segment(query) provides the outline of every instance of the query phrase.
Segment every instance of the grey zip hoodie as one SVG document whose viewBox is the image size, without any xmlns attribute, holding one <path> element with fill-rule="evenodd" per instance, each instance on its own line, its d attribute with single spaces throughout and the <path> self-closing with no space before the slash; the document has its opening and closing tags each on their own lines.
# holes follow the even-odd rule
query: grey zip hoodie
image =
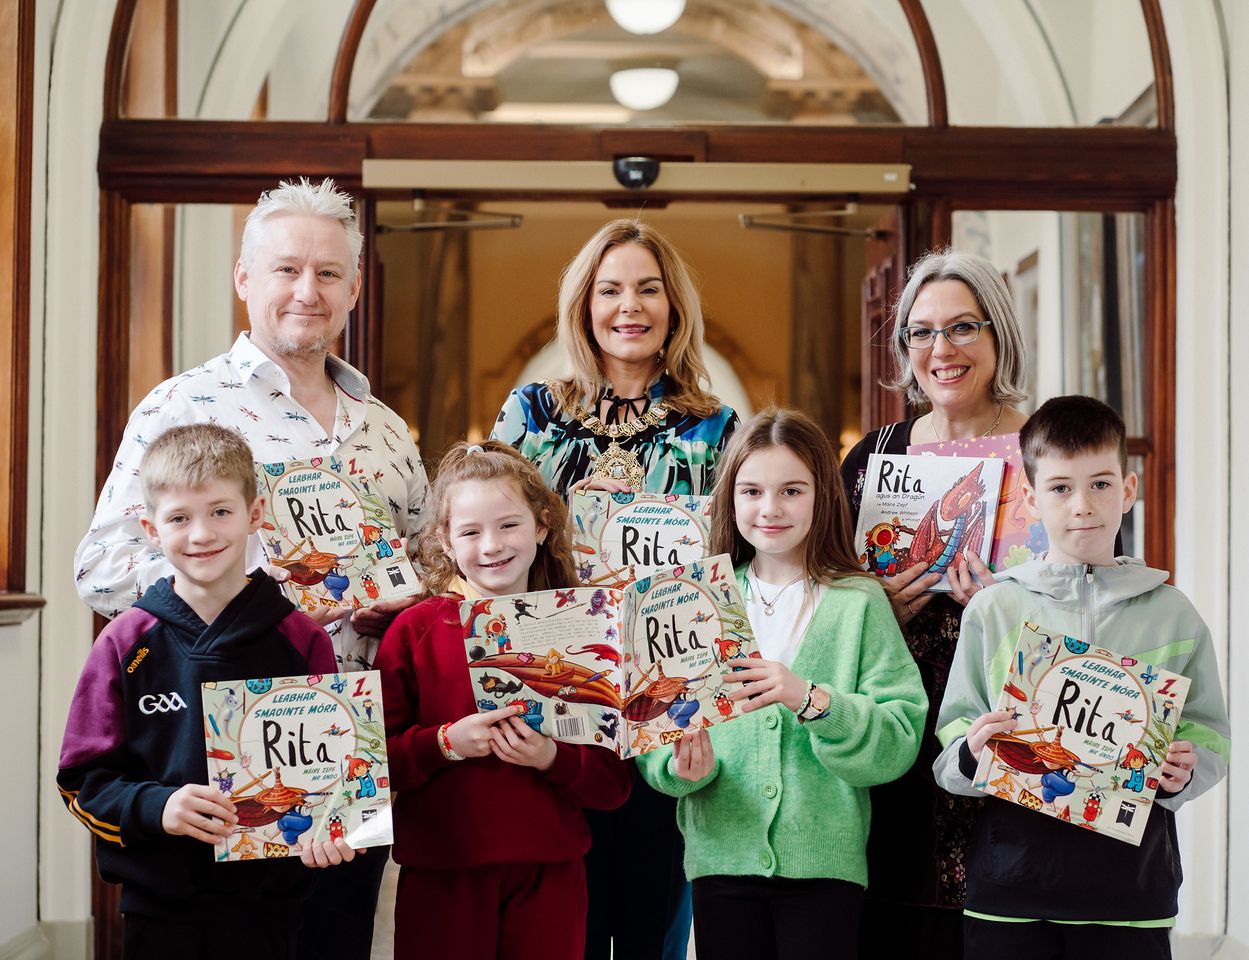
<svg viewBox="0 0 1249 960">
<path fill-rule="evenodd" d="M 1097 834 L 1091 835 L 1004 802 L 988 801 L 979 820 L 968 863 L 967 909 L 991 915 L 1039 919 L 1156 920 L 1174 916 L 1181 874 L 1172 811 L 1217 784 L 1226 775 L 1230 732 L 1215 655 L 1207 627 L 1184 594 L 1165 583 L 1168 575 L 1133 558 L 1119 558 L 1112 567 L 1034 561 L 998 573 L 995 585 L 976 594 L 964 612 L 958 645 L 937 722 L 937 734 L 944 749 L 933 765 L 937 782 L 947 791 L 972 796 L 982 795 L 972 785 L 976 765 L 964 737 L 973 720 L 995 707 L 1022 622 L 1029 621 L 1188 677 L 1192 682 L 1175 737 L 1196 745 L 1197 761 L 1190 784 L 1176 795 L 1160 791 L 1140 849 Z"/>
</svg>

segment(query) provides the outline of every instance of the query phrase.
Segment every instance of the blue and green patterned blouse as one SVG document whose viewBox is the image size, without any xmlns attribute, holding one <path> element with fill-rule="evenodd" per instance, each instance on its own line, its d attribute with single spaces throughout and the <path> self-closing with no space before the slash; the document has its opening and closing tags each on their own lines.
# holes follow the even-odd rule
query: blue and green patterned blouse
<svg viewBox="0 0 1249 960">
<path fill-rule="evenodd" d="M 612 443 L 607 436 L 599 437 L 572 416 L 558 410 L 552 394 L 542 382 L 534 382 L 511 392 L 500 412 L 491 436 L 513 446 L 536 466 L 549 487 L 565 498 L 571 485 L 589 474 L 596 458 Z M 646 492 L 709 495 L 714 482 L 714 468 L 739 421 L 733 409 L 724 406 L 707 418 L 671 411 L 665 421 L 633 438 L 618 438 L 618 445 L 635 453 L 644 471 L 643 488 Z M 652 407 L 664 397 L 664 386 L 662 377 L 649 389 Z"/>
</svg>

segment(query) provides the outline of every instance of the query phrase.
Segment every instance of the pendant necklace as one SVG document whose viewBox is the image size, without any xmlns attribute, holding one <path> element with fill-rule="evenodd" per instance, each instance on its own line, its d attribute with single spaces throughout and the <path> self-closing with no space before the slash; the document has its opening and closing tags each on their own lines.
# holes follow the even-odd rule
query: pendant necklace
<svg viewBox="0 0 1249 960">
<path fill-rule="evenodd" d="M 804 573 L 780 588 L 770 601 L 765 596 L 760 586 L 761 582 L 752 562 L 750 570 L 754 578 L 754 589 L 764 608 L 765 616 L 771 616 L 775 613 L 774 607 L 786 590 L 807 578 Z"/>
<path fill-rule="evenodd" d="M 587 429 L 597 436 L 611 438 L 606 450 L 595 458 L 591 466 L 590 477 L 619 480 L 636 489 L 641 488 L 645 475 L 644 470 L 635 451 L 620 446 L 619 439 L 631 439 L 664 422 L 670 410 L 662 401 L 654 404 L 641 415 L 623 423 L 605 424 L 600 417 L 578 403 L 573 410 L 573 416 Z"/>
<path fill-rule="evenodd" d="M 1004 403 L 1000 403 L 998 412 L 996 418 L 984 433 L 980 435 L 981 438 L 989 436 L 998 425 L 1002 417 L 1004 409 Z M 930 425 L 933 433 L 939 443 L 945 442 L 936 428 L 935 416 L 930 415 Z"/>
</svg>

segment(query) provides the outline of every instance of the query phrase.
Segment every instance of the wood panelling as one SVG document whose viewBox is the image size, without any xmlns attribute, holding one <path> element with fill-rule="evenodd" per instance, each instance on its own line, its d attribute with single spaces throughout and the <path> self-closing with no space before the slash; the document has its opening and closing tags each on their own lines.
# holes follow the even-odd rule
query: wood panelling
<svg viewBox="0 0 1249 960">
<path fill-rule="evenodd" d="M 934 35 L 920 0 L 899 0 L 911 29 L 920 61 L 925 83 L 929 126 L 939 128 L 948 127 L 948 107 L 943 72 Z"/>
<path fill-rule="evenodd" d="M 1161 130 L 1173 132 L 1175 128 L 1175 118 L 1174 93 L 1170 57 L 1160 0 L 1140 0 L 1149 40 L 1155 81 L 1154 88 L 1157 101 L 1157 123 Z"/>
<path fill-rule="evenodd" d="M 348 190 L 359 190 L 362 160 L 367 158 L 561 160 L 607 160 L 624 153 L 645 153 L 655 131 L 639 129 L 604 131 L 591 128 L 517 125 L 259 123 L 240 121 L 113 120 L 102 126 L 99 165 L 101 187 L 121 191 L 132 201 L 249 202 L 279 178 L 300 175 L 335 178 Z M 678 133 L 705 137 L 707 162 L 848 162 L 905 163 L 912 165 L 913 195 L 986 208 L 1141 209 L 1148 201 L 1173 196 L 1176 179 L 1176 140 L 1166 130 L 1110 127 L 1062 130 L 1019 128 L 814 128 L 728 127 L 665 131 L 670 139 Z M 620 191 L 620 196 L 637 198 L 640 193 Z"/>
<path fill-rule="evenodd" d="M 381 260 L 369 249 L 375 241 L 376 227 L 376 200 L 366 196 L 358 206 L 358 220 L 365 246 L 360 267 L 365 272 L 356 306 L 350 315 L 344 331 L 344 359 L 365 374 L 376 393 L 382 382 L 382 341 L 384 326 L 382 314 L 384 280 Z"/>
<path fill-rule="evenodd" d="M 138 0 L 117 0 L 107 48 L 103 89 L 103 117 L 106 122 L 123 116 L 123 89 L 125 81 L 125 67 L 129 49 L 132 25 Z"/>
<path fill-rule="evenodd" d="M 1173 571 L 1175 552 L 1175 415 L 1176 381 L 1175 323 L 1176 309 L 1176 228 L 1174 199 L 1166 199 L 1153 204 L 1146 217 L 1146 258 L 1145 262 L 1146 334 L 1144 368 L 1152 378 L 1146 415 L 1146 429 L 1152 449 L 1145 453 L 1146 474 L 1144 478 L 1147 516 L 1145 543 L 1145 559 L 1154 566 Z"/>
<path fill-rule="evenodd" d="M 0 476 L 8 479 L 0 501 L 0 589 L 19 596 L 25 589 L 27 462 L 28 439 L 31 180 L 32 122 L 33 104 L 34 0 L 0 0 L 0 237 L 0 383 L 4 384 L 8 432 L 0 441 Z M 9 604 L 40 605 L 43 601 L 10 596 Z"/>
<path fill-rule="evenodd" d="M 375 0 L 356 0 L 340 42 L 331 76 L 327 115 L 328 123 L 341 124 L 345 122 L 349 101 L 349 87 L 358 50 L 367 22 L 375 4 Z"/>
</svg>

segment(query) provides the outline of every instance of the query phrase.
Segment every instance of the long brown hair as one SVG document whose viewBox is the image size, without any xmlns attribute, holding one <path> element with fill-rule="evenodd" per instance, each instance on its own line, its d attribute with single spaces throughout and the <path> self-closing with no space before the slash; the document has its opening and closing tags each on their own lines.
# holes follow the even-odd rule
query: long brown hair
<svg viewBox="0 0 1249 960">
<path fill-rule="evenodd" d="M 734 495 L 737 475 L 748 457 L 756 451 L 778 446 L 788 449 L 811 471 L 814 479 L 814 507 L 811 527 L 804 545 L 804 567 L 807 576 L 826 585 L 837 579 L 850 576 L 869 576 L 858 563 L 853 548 L 854 527 L 848 501 L 831 444 L 817 424 L 800 411 L 770 408 L 760 412 L 748 423 L 737 430 L 717 467 L 717 478 L 713 493 L 710 547 L 713 554 L 728 553 L 736 567 L 753 559 L 756 550 L 738 531 L 734 506 Z"/>
<path fill-rule="evenodd" d="M 546 486 L 536 468 L 512 447 L 498 440 L 486 440 L 479 444 L 457 443 L 446 453 L 439 465 L 429 500 L 431 517 L 419 535 L 418 555 L 425 595 L 447 594 L 455 578 L 464 576 L 448 550 L 449 506 L 452 491 L 461 482 L 496 480 L 512 483 L 532 511 L 536 520 L 549 530 L 544 542 L 538 545 L 536 556 L 529 570 L 528 590 L 543 590 L 575 585 L 575 568 L 567 532 L 568 516 L 564 501 Z"/>
<path fill-rule="evenodd" d="M 653 227 L 636 219 L 617 219 L 606 224 L 590 238 L 564 270 L 559 287 L 557 335 L 574 371 L 570 377 L 551 382 L 553 396 L 562 411 L 571 411 L 581 400 L 596 397 L 604 382 L 598 347 L 592 332 L 589 307 L 595 279 L 604 258 L 613 247 L 632 243 L 643 247 L 655 257 L 670 307 L 669 338 L 665 347 L 665 404 L 680 413 L 708 416 L 719 410 L 722 403 L 703 386 L 711 382 L 703 358 L 704 324 L 699 296 L 689 269 L 675 248 Z"/>
</svg>

